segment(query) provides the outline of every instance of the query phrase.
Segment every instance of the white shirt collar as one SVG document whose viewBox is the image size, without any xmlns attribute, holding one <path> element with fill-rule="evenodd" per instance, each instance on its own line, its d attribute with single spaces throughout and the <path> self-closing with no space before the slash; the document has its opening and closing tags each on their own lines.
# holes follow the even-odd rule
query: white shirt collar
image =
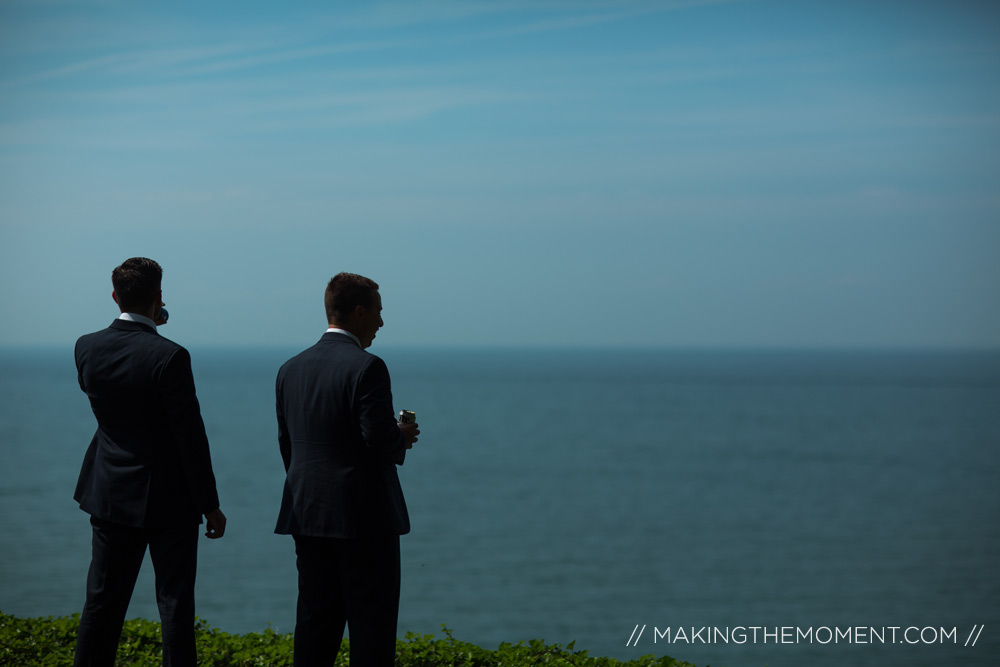
<svg viewBox="0 0 1000 667">
<path fill-rule="evenodd" d="M 145 316 L 139 314 L 126 312 L 121 314 L 118 319 L 140 323 L 151 327 L 155 330 L 157 329 L 155 322 L 151 319 Z"/>
<path fill-rule="evenodd" d="M 349 331 L 339 328 L 333 327 L 329 327 L 326 332 L 329 333 L 335 333 L 347 335 L 357 343 L 360 348 L 361 344 L 357 336 Z"/>
</svg>

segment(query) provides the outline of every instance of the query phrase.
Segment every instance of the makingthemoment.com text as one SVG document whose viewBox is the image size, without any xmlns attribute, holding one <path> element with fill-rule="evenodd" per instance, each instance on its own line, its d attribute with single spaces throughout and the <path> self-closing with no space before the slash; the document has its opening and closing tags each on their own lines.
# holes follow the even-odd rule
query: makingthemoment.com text
<svg viewBox="0 0 1000 667">
<path fill-rule="evenodd" d="M 746 644 L 794 644 L 805 643 L 828 644 L 848 643 L 855 644 L 943 644 L 947 643 L 956 644 L 961 642 L 957 627 L 950 628 L 929 626 L 921 627 L 888 626 L 878 627 L 863 626 L 835 627 L 824 626 L 803 628 L 791 626 L 750 626 L 718 627 L 705 626 L 701 627 L 680 627 L 652 628 L 653 643 L 684 644 Z M 648 627 L 637 624 L 626 645 L 636 647 Z M 984 626 L 976 625 L 965 641 L 966 646 L 975 644 Z"/>
</svg>

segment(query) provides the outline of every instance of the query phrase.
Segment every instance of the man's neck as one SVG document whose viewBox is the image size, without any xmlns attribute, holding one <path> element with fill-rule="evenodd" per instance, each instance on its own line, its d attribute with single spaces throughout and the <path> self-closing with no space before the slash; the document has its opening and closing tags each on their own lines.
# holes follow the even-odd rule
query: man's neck
<svg viewBox="0 0 1000 667">
<path fill-rule="evenodd" d="M 119 319 L 141 323 L 151 327 L 155 330 L 156 329 L 156 325 L 153 319 L 147 315 L 129 312 L 122 312 Z"/>
<path fill-rule="evenodd" d="M 357 335 L 342 326 L 335 324 L 329 324 L 328 327 L 327 332 L 332 332 L 346 335 L 353 339 L 361 348 L 361 343 Z"/>
</svg>

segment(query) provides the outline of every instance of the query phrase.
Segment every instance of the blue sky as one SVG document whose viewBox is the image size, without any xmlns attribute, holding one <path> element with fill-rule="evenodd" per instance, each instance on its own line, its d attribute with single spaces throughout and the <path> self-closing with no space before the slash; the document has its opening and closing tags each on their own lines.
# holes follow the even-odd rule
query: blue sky
<svg viewBox="0 0 1000 667">
<path fill-rule="evenodd" d="M 758 1 L 617 2 L 163 3 L 4 0 L 0 13 L 0 344 L 67 344 L 114 318 L 109 271 L 129 255 L 151 256 L 165 266 L 164 297 L 173 318 L 162 333 L 187 345 L 308 345 L 323 330 L 322 290 L 329 277 L 342 269 L 362 273 L 381 282 L 386 324 L 378 345 L 453 346 L 1000 347 L 1000 8 L 992 2 L 780 2 Z"/>
</svg>

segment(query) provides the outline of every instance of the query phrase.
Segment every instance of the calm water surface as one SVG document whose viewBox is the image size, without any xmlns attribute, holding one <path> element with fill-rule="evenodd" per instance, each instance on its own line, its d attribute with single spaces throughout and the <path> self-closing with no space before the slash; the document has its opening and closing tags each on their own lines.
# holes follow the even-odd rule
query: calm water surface
<svg viewBox="0 0 1000 667">
<path fill-rule="evenodd" d="M 375 349 L 391 368 L 396 407 L 417 410 L 423 435 L 400 472 L 414 530 L 404 538 L 400 632 L 438 633 L 446 623 L 459 638 L 493 648 L 500 642 L 541 638 L 620 658 L 668 654 L 701 665 L 996 665 L 1000 639 L 1000 354 L 944 352 L 468 351 Z M 80 611 L 89 557 L 89 523 L 71 499 L 79 466 L 95 422 L 76 380 L 71 350 L 0 350 L 0 536 L 0 610 L 26 616 L 65 615 Z M 198 615 L 225 631 L 293 630 L 296 582 L 292 539 L 272 534 L 283 478 L 273 415 L 273 380 L 278 366 L 296 350 L 194 349 L 194 369 L 228 527 L 224 540 L 200 543 Z M 763 628 L 839 628 L 900 626 L 898 643 L 764 643 Z M 756 643 L 665 642 L 662 633 L 761 626 Z M 129 615 L 157 618 L 148 562 L 140 578 Z M 907 645 L 900 634 L 908 627 L 936 629 L 937 643 Z M 626 645 L 637 625 L 646 627 L 636 647 Z M 985 624 L 975 646 L 963 646 L 970 632 Z"/>
</svg>

